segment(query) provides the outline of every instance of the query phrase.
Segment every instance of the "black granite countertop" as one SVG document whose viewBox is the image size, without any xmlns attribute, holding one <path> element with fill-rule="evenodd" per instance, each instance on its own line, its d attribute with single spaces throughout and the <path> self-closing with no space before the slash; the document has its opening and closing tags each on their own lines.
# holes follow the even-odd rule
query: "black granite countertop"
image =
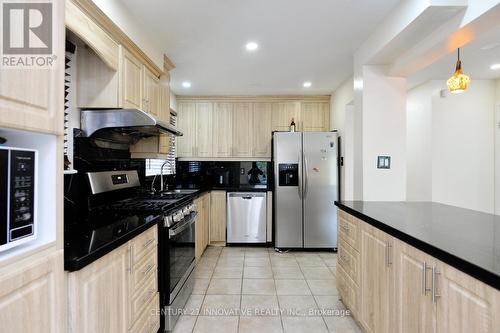
<svg viewBox="0 0 500 333">
<path fill-rule="evenodd" d="M 500 290 L 500 216 L 485 213 L 453 206 L 430 202 L 376 202 L 354 201 L 342 201 L 335 203 L 339 208 L 354 216 L 436 258 L 470 275 L 495 288 Z"/>
</svg>

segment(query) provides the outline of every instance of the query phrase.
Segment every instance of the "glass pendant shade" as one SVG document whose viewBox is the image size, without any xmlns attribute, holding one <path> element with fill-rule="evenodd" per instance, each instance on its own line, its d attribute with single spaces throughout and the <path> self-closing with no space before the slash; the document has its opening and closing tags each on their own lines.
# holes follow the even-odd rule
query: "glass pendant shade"
<svg viewBox="0 0 500 333">
<path fill-rule="evenodd" d="M 468 88 L 470 81 L 470 77 L 462 73 L 460 57 L 459 49 L 458 51 L 458 59 L 456 65 L 455 73 L 447 80 L 447 84 L 448 88 L 451 93 L 456 94 L 464 92 Z"/>
</svg>

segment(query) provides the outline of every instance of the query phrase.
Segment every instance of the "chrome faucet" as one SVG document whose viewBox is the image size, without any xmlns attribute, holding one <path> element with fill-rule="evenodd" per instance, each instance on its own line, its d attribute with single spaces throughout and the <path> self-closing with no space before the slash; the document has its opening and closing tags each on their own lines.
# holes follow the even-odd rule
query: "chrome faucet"
<svg viewBox="0 0 500 333">
<path fill-rule="evenodd" d="M 165 162 L 161 165 L 160 172 L 160 178 L 161 176 L 160 183 L 160 193 L 163 192 L 164 188 L 163 173 L 164 166 L 168 163 L 171 169 L 173 168 L 173 165 L 171 161 L 167 159 L 167 160 L 163 161 Z"/>
</svg>

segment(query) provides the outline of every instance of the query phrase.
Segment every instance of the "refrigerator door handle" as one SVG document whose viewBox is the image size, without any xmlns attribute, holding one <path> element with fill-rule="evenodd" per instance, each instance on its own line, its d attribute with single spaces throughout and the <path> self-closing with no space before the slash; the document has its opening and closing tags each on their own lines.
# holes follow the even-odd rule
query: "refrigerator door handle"
<svg viewBox="0 0 500 333">
<path fill-rule="evenodd" d="M 304 153 L 304 170 L 305 168 L 304 175 L 305 181 L 304 186 L 304 190 L 303 195 L 305 199 L 307 197 L 308 187 L 308 164 L 306 155 Z"/>
<path fill-rule="evenodd" d="M 299 150 L 298 157 L 298 163 L 299 167 L 298 174 L 299 177 L 298 182 L 298 194 L 300 199 L 302 199 L 302 181 L 301 177 L 302 171 L 302 158 L 301 153 Z"/>
</svg>

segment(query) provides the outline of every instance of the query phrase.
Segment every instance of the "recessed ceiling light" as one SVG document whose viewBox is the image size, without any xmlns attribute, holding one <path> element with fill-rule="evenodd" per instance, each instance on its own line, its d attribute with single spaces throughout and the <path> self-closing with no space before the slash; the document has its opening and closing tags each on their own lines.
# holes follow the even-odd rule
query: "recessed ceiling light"
<svg viewBox="0 0 500 333">
<path fill-rule="evenodd" d="M 496 63 L 498 64 L 492 64 L 490 67 L 491 70 L 499 70 L 500 68 L 500 63 Z"/>
<path fill-rule="evenodd" d="M 185 88 L 189 88 L 191 87 L 191 83 L 187 81 L 183 81 L 185 82 L 182 82 L 182 86 Z"/>
<path fill-rule="evenodd" d="M 254 51 L 258 49 L 258 44 L 255 42 L 248 42 L 245 47 L 249 51 Z"/>
<path fill-rule="evenodd" d="M 309 82 L 304 82 L 303 85 L 303 87 L 308 88 L 312 86 L 312 83 L 308 81 Z"/>
</svg>

